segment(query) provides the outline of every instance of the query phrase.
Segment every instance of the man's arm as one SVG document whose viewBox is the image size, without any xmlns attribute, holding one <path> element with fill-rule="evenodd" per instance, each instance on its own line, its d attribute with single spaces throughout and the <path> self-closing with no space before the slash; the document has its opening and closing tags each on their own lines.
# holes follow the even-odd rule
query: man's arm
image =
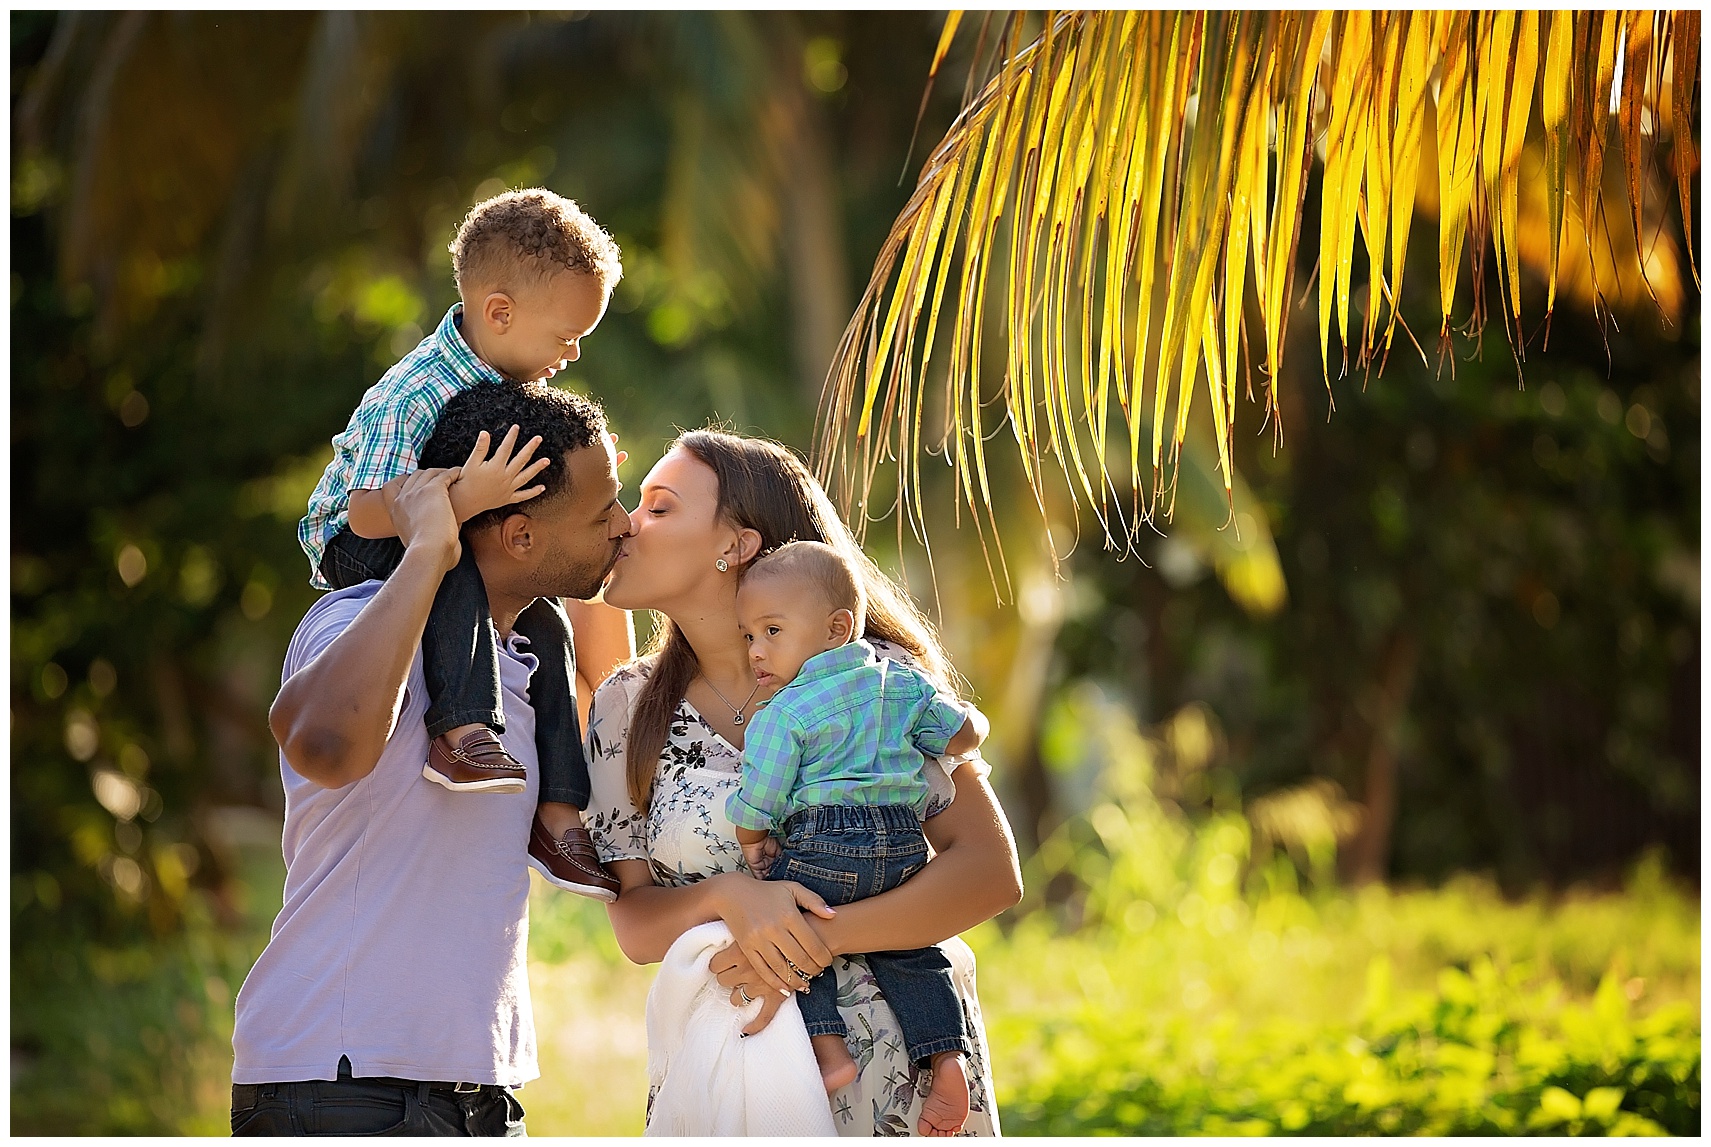
<svg viewBox="0 0 1711 1147">
<path fill-rule="evenodd" d="M 564 604 L 572 629 L 572 640 L 576 670 L 575 683 L 581 727 L 587 729 L 589 722 L 589 710 L 594 692 L 612 672 L 635 658 L 635 635 L 629 611 L 610 606 L 600 596 L 585 602 L 566 598 Z"/>
<path fill-rule="evenodd" d="M 283 685 L 269 713 L 269 725 L 288 763 L 299 775 L 325 788 L 340 788 L 371 773 L 396 723 L 409 672 L 440 582 L 460 557 L 458 525 L 447 491 L 457 473 L 456 469 L 414 471 L 402 481 L 390 513 L 407 550 L 400 565 L 345 631 L 306 666 L 294 673 Z"/>
</svg>

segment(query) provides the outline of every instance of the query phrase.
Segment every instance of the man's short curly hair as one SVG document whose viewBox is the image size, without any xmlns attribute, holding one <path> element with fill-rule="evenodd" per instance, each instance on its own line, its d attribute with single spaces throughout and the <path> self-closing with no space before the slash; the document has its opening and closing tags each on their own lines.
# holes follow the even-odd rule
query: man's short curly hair
<svg viewBox="0 0 1711 1147">
<path fill-rule="evenodd" d="M 542 187 L 505 192 L 476 204 L 466 216 L 449 248 L 460 295 L 479 289 L 515 290 L 520 285 L 536 285 L 565 270 L 594 275 L 609 292 L 622 276 L 620 249 L 611 236 L 574 202 Z"/>
<path fill-rule="evenodd" d="M 603 410 L 596 402 L 578 394 L 538 382 L 481 383 L 452 397 L 444 406 L 433 433 L 420 454 L 420 464 L 425 468 L 462 466 L 484 429 L 490 436 L 490 450 L 498 445 L 513 424 L 519 428 L 518 449 L 537 434 L 543 439 L 533 458 L 550 458 L 552 463 L 537 475 L 532 482 L 545 487 L 544 491 L 529 501 L 486 511 L 469 519 L 463 528 L 477 531 L 499 523 L 512 514 L 526 511 L 569 492 L 569 477 L 564 458 L 571 451 L 598 446 L 608 430 Z"/>
</svg>

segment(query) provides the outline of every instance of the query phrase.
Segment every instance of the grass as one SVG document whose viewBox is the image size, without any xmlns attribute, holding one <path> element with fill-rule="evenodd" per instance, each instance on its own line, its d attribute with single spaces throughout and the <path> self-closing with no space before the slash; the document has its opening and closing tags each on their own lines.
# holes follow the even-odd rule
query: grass
<svg viewBox="0 0 1711 1147">
<path fill-rule="evenodd" d="M 1303 895 L 1260 872 L 1241 893 L 1217 843 L 1243 844 L 1215 823 L 1184 839 L 1182 881 L 1152 899 L 1108 897 L 1071 933 L 1054 910 L 1034 911 L 1004 932 L 994 923 L 973 931 L 1004 1129 L 1013 1134 L 1331 1133 L 1384 1132 L 1698 1133 L 1700 1052 L 1698 900 L 1643 864 L 1624 890 L 1505 900 L 1486 882 L 1465 877 L 1439 889 Z M 14 953 L 13 1030 L 57 1030 L 13 1083 L 13 1133 L 224 1133 L 230 1064 L 230 1001 L 278 903 L 278 858 L 254 871 L 251 915 L 261 926 L 238 938 L 208 932 L 166 951 L 86 954 L 25 998 Z M 645 998 L 654 970 L 631 966 L 617 951 L 601 906 L 536 886 L 531 919 L 531 986 L 543 1076 L 521 1092 L 533 1135 L 629 1135 L 641 1132 L 646 1091 Z M 105 977 L 97 994 L 81 976 Z"/>
<path fill-rule="evenodd" d="M 1161 915 L 1141 911 L 1126 925 L 1062 937 L 1038 914 L 1004 937 L 988 929 L 975 938 L 1003 1117 L 1008 1134 L 1318 1134 L 1699 1133 L 1699 914 L 1695 898 L 1665 886 L 1646 870 L 1622 893 L 1506 902 L 1482 881 L 1463 879 L 1443 889 L 1395 892 L 1379 888 L 1314 900 L 1286 894 Z"/>
</svg>

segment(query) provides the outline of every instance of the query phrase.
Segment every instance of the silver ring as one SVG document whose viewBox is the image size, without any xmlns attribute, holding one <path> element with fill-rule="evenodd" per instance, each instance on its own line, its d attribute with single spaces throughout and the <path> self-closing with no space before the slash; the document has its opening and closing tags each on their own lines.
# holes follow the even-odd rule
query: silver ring
<svg viewBox="0 0 1711 1147">
<path fill-rule="evenodd" d="M 746 990 L 746 986 L 739 984 L 737 990 L 745 1005 L 752 1003 L 753 999 Z"/>
</svg>

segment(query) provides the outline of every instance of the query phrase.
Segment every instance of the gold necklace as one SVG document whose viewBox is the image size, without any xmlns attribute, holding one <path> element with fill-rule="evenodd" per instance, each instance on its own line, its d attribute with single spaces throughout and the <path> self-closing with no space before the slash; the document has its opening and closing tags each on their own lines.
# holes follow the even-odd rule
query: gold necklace
<svg viewBox="0 0 1711 1147">
<path fill-rule="evenodd" d="M 709 687 L 726 707 L 732 711 L 733 719 L 733 724 L 740 727 L 745 723 L 743 711 L 753 699 L 758 689 L 759 682 L 757 678 L 754 686 L 742 706 L 732 706 L 728 699 L 717 688 L 704 672 L 700 677 Z"/>
</svg>

